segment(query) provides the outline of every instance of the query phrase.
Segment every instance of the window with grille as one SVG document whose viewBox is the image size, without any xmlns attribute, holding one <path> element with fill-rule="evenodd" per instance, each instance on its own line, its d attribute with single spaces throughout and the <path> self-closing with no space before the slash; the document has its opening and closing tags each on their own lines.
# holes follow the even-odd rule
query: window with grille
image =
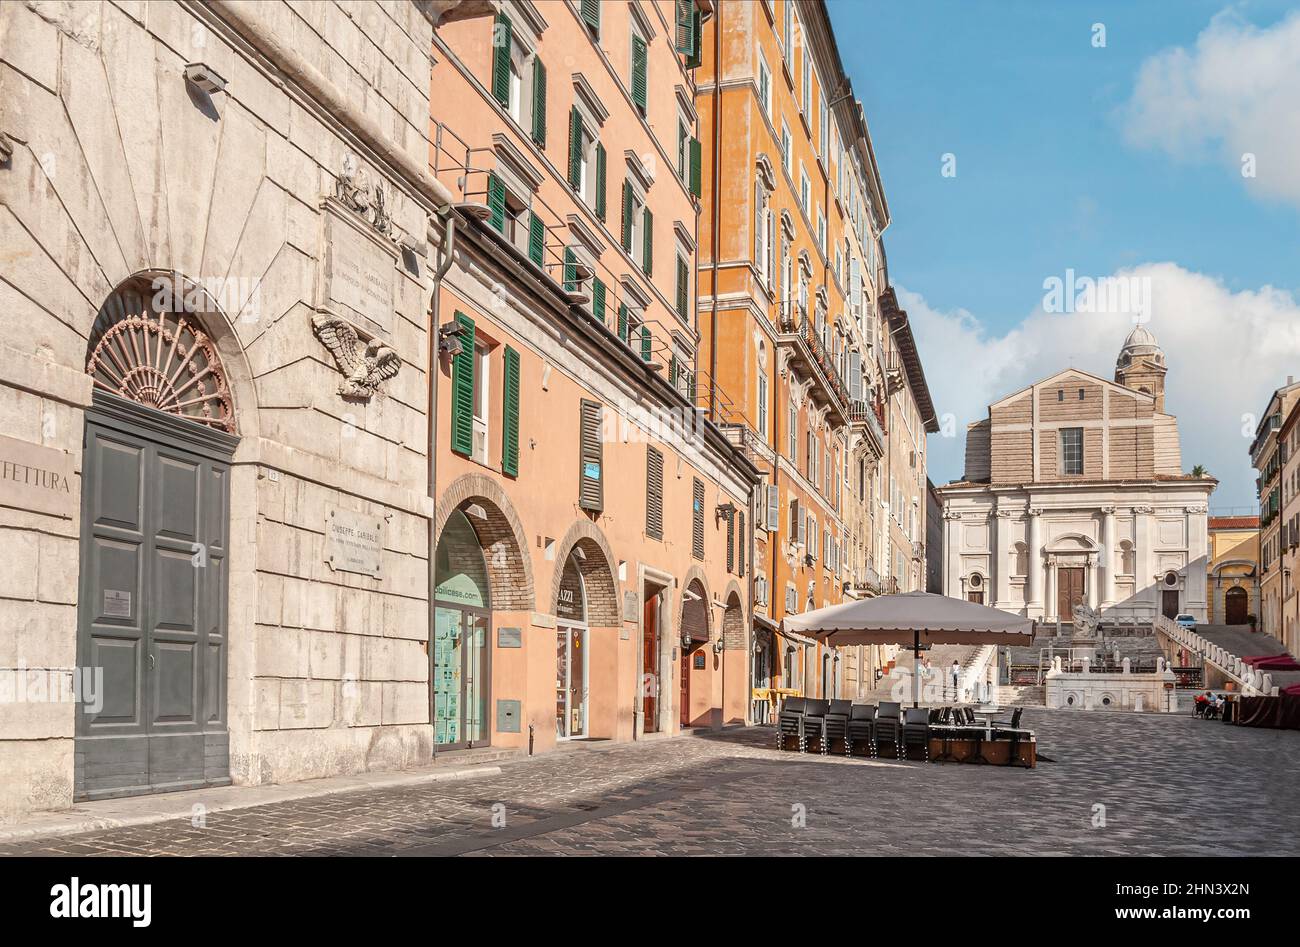
<svg viewBox="0 0 1300 947">
<path fill-rule="evenodd" d="M 1083 428 L 1078 428 L 1061 429 L 1060 436 L 1061 462 L 1061 473 L 1065 475 L 1082 475 L 1084 471 L 1083 452 Z"/>
</svg>

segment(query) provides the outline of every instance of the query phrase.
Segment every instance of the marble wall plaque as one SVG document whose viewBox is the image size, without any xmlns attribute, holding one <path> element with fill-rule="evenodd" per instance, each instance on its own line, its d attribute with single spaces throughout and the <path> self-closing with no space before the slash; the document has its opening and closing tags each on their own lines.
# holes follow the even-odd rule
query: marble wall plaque
<svg viewBox="0 0 1300 947">
<path fill-rule="evenodd" d="M 396 252 L 381 244 L 377 238 L 361 230 L 357 224 L 344 216 L 350 212 L 331 203 L 325 203 L 325 264 L 323 276 L 322 302 L 325 307 L 354 320 L 365 331 L 387 337 L 391 335 L 394 319 L 396 271 Z"/>
<path fill-rule="evenodd" d="M 383 520 L 377 516 L 364 515 L 344 510 L 327 509 L 325 529 L 325 560 L 334 571 L 343 571 L 380 577 L 383 545 Z"/>
<path fill-rule="evenodd" d="M 67 452 L 0 435 L 0 505 L 71 518 L 76 514 L 80 496 L 80 480 L 75 468 L 73 457 Z"/>
</svg>

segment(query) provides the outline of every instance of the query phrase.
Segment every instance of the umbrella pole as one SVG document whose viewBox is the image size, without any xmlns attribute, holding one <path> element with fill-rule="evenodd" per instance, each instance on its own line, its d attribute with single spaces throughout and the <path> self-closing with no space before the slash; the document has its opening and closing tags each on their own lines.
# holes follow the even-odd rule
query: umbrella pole
<svg viewBox="0 0 1300 947">
<path fill-rule="evenodd" d="M 913 650 L 914 654 L 914 708 L 919 706 L 920 687 L 919 664 L 919 630 L 914 629 L 914 646 Z"/>
</svg>

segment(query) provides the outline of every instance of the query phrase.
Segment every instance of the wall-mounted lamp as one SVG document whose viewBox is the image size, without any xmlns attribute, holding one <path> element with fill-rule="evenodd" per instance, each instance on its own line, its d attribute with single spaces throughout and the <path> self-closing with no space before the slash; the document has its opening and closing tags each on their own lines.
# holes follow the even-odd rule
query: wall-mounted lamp
<svg viewBox="0 0 1300 947">
<path fill-rule="evenodd" d="M 715 507 L 715 517 L 725 517 L 729 519 L 735 515 L 737 508 L 733 502 L 729 500 Z"/>
<path fill-rule="evenodd" d="M 458 356 L 463 350 L 463 344 L 460 338 L 464 329 L 459 322 L 454 320 L 443 324 L 439 328 L 439 341 L 438 348 L 440 355 Z"/>
<path fill-rule="evenodd" d="M 185 80 L 209 96 L 225 90 L 228 81 L 206 63 L 188 63 L 184 69 Z"/>
</svg>

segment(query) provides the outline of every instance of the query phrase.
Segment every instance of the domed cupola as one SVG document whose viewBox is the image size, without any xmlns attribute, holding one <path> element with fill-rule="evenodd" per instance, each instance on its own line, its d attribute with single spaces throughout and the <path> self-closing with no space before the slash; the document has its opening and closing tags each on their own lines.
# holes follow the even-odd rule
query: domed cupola
<svg viewBox="0 0 1300 947">
<path fill-rule="evenodd" d="M 1167 369 L 1164 352 L 1153 333 L 1144 325 L 1138 324 L 1127 336 L 1116 363 L 1115 381 L 1126 387 L 1152 395 L 1155 400 L 1155 411 L 1164 412 L 1164 382 Z"/>
</svg>

